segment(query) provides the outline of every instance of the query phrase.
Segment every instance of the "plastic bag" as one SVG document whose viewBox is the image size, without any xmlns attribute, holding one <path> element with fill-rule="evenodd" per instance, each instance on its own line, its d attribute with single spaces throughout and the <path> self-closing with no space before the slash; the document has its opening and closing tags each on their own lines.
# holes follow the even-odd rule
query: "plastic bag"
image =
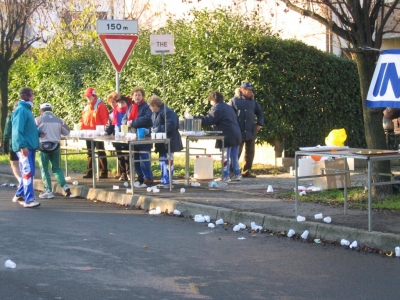
<svg viewBox="0 0 400 300">
<path fill-rule="evenodd" d="M 333 129 L 328 135 L 325 139 L 325 142 L 326 146 L 344 146 L 344 142 L 346 141 L 347 137 L 347 136 L 346 132 L 344 128 L 340 128 L 342 129 Z"/>
</svg>

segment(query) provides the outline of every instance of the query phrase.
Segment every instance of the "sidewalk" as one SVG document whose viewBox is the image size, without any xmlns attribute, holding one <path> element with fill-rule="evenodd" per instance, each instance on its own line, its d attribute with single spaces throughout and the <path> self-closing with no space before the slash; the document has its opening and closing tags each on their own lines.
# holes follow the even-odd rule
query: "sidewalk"
<svg viewBox="0 0 400 300">
<path fill-rule="evenodd" d="M 159 193 L 149 193 L 146 188 L 134 188 L 134 195 L 126 193 L 124 183 L 112 178 L 100 180 L 96 189 L 92 189 L 92 181 L 88 179 L 82 179 L 82 174 L 69 172 L 70 179 L 69 184 L 73 194 L 83 198 L 144 209 L 152 209 L 159 205 L 162 212 L 166 211 L 170 213 L 175 209 L 179 210 L 184 217 L 193 217 L 197 214 L 210 215 L 212 222 L 220 218 L 233 225 L 241 222 L 249 226 L 252 221 L 266 229 L 275 232 L 287 231 L 294 228 L 298 237 L 305 230 L 310 231 L 309 238 L 319 238 L 323 240 L 340 242 L 342 238 L 352 241 L 357 240 L 358 244 L 385 250 L 394 251 L 395 246 L 400 246 L 400 212 L 372 211 L 372 232 L 368 232 L 368 210 L 348 209 L 345 216 L 342 206 L 329 206 L 316 203 L 302 202 L 299 196 L 298 214 L 307 217 L 305 222 L 296 222 L 294 200 L 285 200 L 274 198 L 277 192 L 290 191 L 294 188 L 295 180 L 290 174 L 270 175 L 260 175 L 253 179 L 245 178 L 238 182 L 230 182 L 226 188 L 208 188 L 208 182 L 201 183 L 201 187 L 186 186 L 181 179 L 179 184 L 174 184 L 172 191 L 161 188 Z M 9 165 L 0 165 L 0 183 L 15 183 Z M 37 167 L 35 179 L 35 189 L 43 191 L 43 184 L 40 178 L 40 172 Z M 352 180 L 352 186 L 363 186 L 365 182 L 364 177 L 353 175 Z M 317 213 L 332 217 L 332 222 L 328 224 L 314 218 Z M 55 193 L 59 193 L 54 199 L 61 197 L 62 189 L 53 180 Z M 274 193 L 267 193 L 267 185 L 272 185 Z M 301 181 L 301 185 L 308 185 L 313 181 Z M 77 186 L 72 185 L 72 181 L 79 181 Z M 186 189 L 184 193 L 179 192 L 182 188 Z M 112 188 L 117 185 L 119 189 Z"/>
</svg>

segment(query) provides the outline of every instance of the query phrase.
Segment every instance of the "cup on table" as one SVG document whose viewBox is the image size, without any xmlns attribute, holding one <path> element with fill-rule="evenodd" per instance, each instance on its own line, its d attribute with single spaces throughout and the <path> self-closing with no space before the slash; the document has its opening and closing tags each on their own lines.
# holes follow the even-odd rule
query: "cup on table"
<svg viewBox="0 0 400 300">
<path fill-rule="evenodd" d="M 81 129 L 81 124 L 79 123 L 75 124 L 74 125 L 74 130 L 76 131 L 80 131 Z"/>
<path fill-rule="evenodd" d="M 156 139 L 162 139 L 163 137 L 163 133 L 156 133 Z"/>
<path fill-rule="evenodd" d="M 156 139 L 156 133 L 151 133 L 151 139 Z"/>
<path fill-rule="evenodd" d="M 121 131 L 124 135 L 124 136 L 128 133 L 128 129 L 129 129 L 128 125 L 121 125 Z"/>
<path fill-rule="evenodd" d="M 137 135 L 138 139 L 143 139 L 145 138 L 145 134 L 146 130 L 145 128 L 137 128 Z"/>
</svg>

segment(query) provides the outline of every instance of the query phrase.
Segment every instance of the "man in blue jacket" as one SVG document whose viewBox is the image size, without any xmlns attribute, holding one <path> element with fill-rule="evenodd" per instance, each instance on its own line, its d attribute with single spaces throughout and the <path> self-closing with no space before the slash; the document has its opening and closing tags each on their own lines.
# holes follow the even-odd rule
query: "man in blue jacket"
<svg viewBox="0 0 400 300">
<path fill-rule="evenodd" d="M 35 171 L 35 157 L 36 151 L 39 147 L 39 137 L 43 137 L 47 134 L 37 129 L 31 109 L 33 105 L 34 94 L 32 88 L 25 87 L 20 90 L 20 101 L 12 116 L 12 150 L 18 154 L 20 171 L 22 179 L 19 184 L 18 188 L 12 202 L 19 202 L 26 208 L 31 208 L 39 206 L 40 202 L 35 201 L 33 182 Z"/>
</svg>

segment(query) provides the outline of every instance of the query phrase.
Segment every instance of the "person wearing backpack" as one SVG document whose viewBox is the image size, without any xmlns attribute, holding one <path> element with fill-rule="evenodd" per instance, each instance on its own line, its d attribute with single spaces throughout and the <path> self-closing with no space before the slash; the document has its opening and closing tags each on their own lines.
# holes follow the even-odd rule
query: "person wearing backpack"
<svg viewBox="0 0 400 300">
<path fill-rule="evenodd" d="M 61 158 L 60 145 L 61 137 L 66 136 L 70 133 L 70 129 L 66 123 L 61 119 L 55 116 L 52 112 L 52 106 L 48 103 L 44 103 L 40 105 L 40 117 L 34 118 L 38 129 L 46 132 L 46 136 L 40 139 L 39 155 L 39 159 L 38 159 L 41 172 L 42 180 L 44 184 L 44 192 L 38 196 L 41 198 L 54 198 L 52 191 L 52 187 L 50 175 L 48 170 L 49 162 L 52 169 L 52 172 L 58 183 L 64 190 L 65 196 L 69 197 L 71 194 L 70 189 L 67 184 L 62 169 L 61 171 L 60 164 Z"/>
</svg>

